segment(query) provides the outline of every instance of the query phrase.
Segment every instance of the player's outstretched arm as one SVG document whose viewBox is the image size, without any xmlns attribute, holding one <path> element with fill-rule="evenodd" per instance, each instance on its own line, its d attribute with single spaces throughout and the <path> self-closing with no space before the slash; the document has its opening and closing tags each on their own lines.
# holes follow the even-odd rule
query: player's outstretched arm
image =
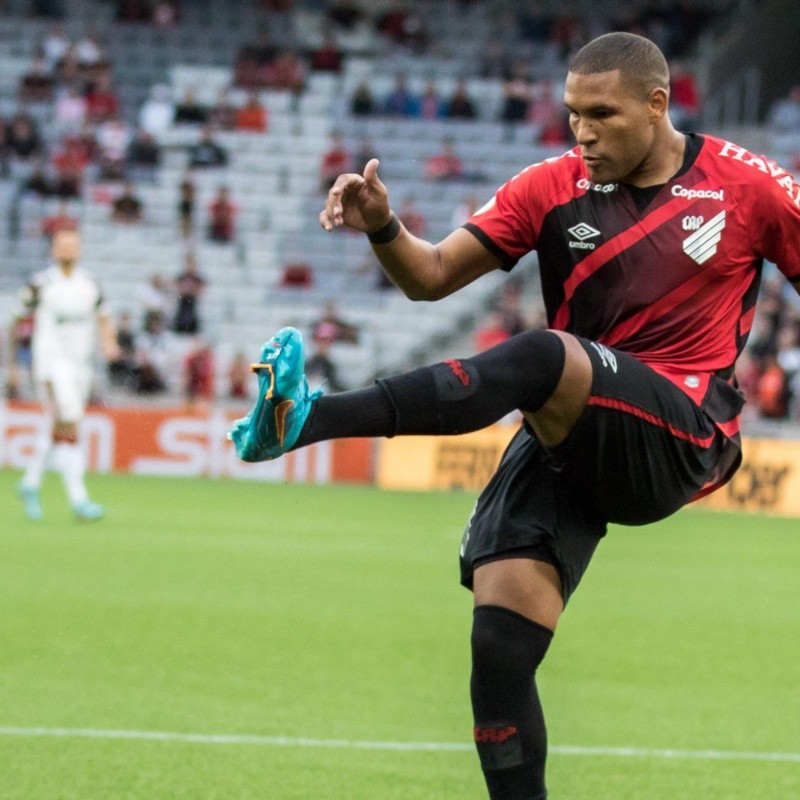
<svg viewBox="0 0 800 800">
<path fill-rule="evenodd" d="M 501 266 L 500 261 L 473 236 L 463 229 L 458 229 L 436 245 L 412 235 L 392 213 L 387 190 L 377 174 L 379 163 L 376 158 L 367 163 L 363 175 L 350 173 L 339 176 L 328 194 L 324 208 L 320 215 L 320 224 L 327 231 L 344 226 L 367 234 L 378 259 L 390 278 L 411 300 L 435 300 L 450 294 L 484 274 Z"/>
</svg>

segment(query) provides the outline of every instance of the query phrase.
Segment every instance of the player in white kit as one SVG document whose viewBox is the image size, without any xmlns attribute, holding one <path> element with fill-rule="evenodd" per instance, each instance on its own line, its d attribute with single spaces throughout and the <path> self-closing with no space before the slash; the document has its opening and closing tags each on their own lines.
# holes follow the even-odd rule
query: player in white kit
<svg viewBox="0 0 800 800">
<path fill-rule="evenodd" d="M 42 515 L 39 492 L 43 474 L 50 460 L 61 475 L 70 504 L 77 518 L 84 520 L 100 519 L 104 514 L 104 508 L 90 500 L 84 483 L 85 461 L 78 440 L 78 425 L 83 416 L 91 389 L 93 373 L 93 358 L 98 336 L 105 356 L 109 361 L 117 358 L 119 353 L 114 327 L 104 305 L 100 288 L 92 276 L 76 266 L 80 253 L 80 238 L 77 232 L 64 230 L 53 237 L 52 256 L 55 263 L 46 270 L 35 275 L 26 290 L 26 304 L 34 310 L 33 355 L 33 371 L 42 402 L 48 410 L 52 423 L 40 441 L 19 486 L 19 492 L 29 519 L 40 519 Z"/>
</svg>

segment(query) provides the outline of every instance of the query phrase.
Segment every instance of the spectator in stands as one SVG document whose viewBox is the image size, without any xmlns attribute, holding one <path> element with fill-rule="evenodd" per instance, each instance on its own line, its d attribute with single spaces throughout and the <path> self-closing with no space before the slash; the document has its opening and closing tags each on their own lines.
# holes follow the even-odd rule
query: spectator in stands
<svg viewBox="0 0 800 800">
<path fill-rule="evenodd" d="M 236 125 L 237 108 L 231 102 L 228 90 L 224 87 L 219 89 L 214 105 L 209 108 L 207 121 L 209 126 L 216 130 L 230 131 L 235 129 Z"/>
<path fill-rule="evenodd" d="M 124 180 L 127 155 L 133 136 L 132 130 L 119 114 L 115 113 L 97 127 L 97 140 L 99 151 L 101 177 L 107 180 Z"/>
<path fill-rule="evenodd" d="M 231 399 L 246 399 L 250 396 L 249 387 L 251 383 L 252 373 L 250 369 L 250 361 L 242 351 L 237 351 L 227 369 L 227 379 L 228 387 L 227 396 Z"/>
<path fill-rule="evenodd" d="M 487 350 L 509 339 L 511 335 L 503 323 L 502 316 L 499 311 L 493 311 L 477 325 L 474 335 L 474 348 L 477 353 Z"/>
<path fill-rule="evenodd" d="M 69 49 L 71 43 L 65 32 L 65 27 L 64 23 L 60 21 L 51 26 L 42 42 L 41 51 L 50 71 L 55 72 Z"/>
<path fill-rule="evenodd" d="M 30 7 L 30 12 L 32 16 L 36 18 L 41 17 L 55 19 L 63 19 L 65 12 L 63 0 L 31 0 Z"/>
<path fill-rule="evenodd" d="M 237 208 L 230 198 L 229 189 L 225 186 L 220 186 L 209 206 L 209 212 L 208 235 L 210 240 L 219 243 L 228 243 L 235 237 L 235 220 Z"/>
<path fill-rule="evenodd" d="M 143 204 L 132 183 L 126 181 L 122 190 L 112 202 L 111 217 L 112 221 L 118 223 L 126 225 L 131 225 L 141 223 L 143 216 Z"/>
<path fill-rule="evenodd" d="M 214 398 L 215 357 L 212 348 L 202 335 L 197 335 L 193 340 L 191 349 L 186 353 L 183 364 L 183 386 L 186 402 L 191 406 L 199 404 L 206 406 L 210 404 Z"/>
<path fill-rule="evenodd" d="M 137 287 L 135 294 L 144 318 L 149 314 L 156 313 L 164 316 L 171 307 L 172 303 L 169 288 L 161 274 L 156 272 L 151 274 L 147 282 L 142 284 Z"/>
<path fill-rule="evenodd" d="M 327 150 L 323 153 L 320 170 L 320 189 L 326 193 L 330 189 L 338 176 L 343 173 L 352 171 L 353 165 L 353 157 L 345 145 L 341 133 L 332 130 L 330 137 L 330 144 Z"/>
<path fill-rule="evenodd" d="M 10 121 L 6 130 L 6 148 L 8 155 L 10 172 L 11 176 L 24 179 L 29 176 L 34 166 L 41 158 L 43 151 L 43 143 L 41 137 L 32 117 L 20 110 Z"/>
<path fill-rule="evenodd" d="M 350 102 L 350 112 L 355 116 L 369 116 L 376 112 L 376 104 L 369 84 L 365 81 L 361 81 L 356 87 Z"/>
<path fill-rule="evenodd" d="M 333 30 L 327 29 L 323 32 L 323 41 L 320 47 L 312 52 L 310 65 L 312 70 L 321 72 L 338 73 L 341 71 L 342 65 L 343 54 L 337 43 L 337 39 Z"/>
<path fill-rule="evenodd" d="M 116 19 L 121 22 L 136 23 L 146 23 L 150 21 L 151 11 L 149 0 L 117 0 L 117 6 Z"/>
<path fill-rule="evenodd" d="M 95 32 L 91 29 L 87 29 L 83 35 L 75 44 L 75 52 L 80 66 L 86 71 L 88 75 L 96 75 L 95 69 L 107 65 L 107 59 L 105 51 L 101 45 Z"/>
<path fill-rule="evenodd" d="M 190 251 L 185 254 L 184 269 L 175 279 L 174 283 L 177 300 L 173 326 L 174 332 L 178 334 L 195 334 L 200 331 L 201 325 L 199 314 L 199 303 L 206 286 L 206 282 L 199 271 L 194 253 Z"/>
<path fill-rule="evenodd" d="M 107 364 L 109 380 L 112 385 L 128 388 L 135 388 L 137 380 L 137 358 L 136 335 L 134 331 L 130 312 L 124 311 L 118 315 L 116 323 L 116 337 L 118 349 L 118 357 Z"/>
<path fill-rule="evenodd" d="M 351 31 L 356 28 L 358 24 L 366 20 L 364 12 L 354 0 L 335 0 L 329 4 L 326 16 L 334 25 L 346 31 Z"/>
<path fill-rule="evenodd" d="M 532 90 L 530 79 L 528 74 L 527 65 L 517 62 L 511 78 L 503 84 L 503 100 L 500 115 L 501 121 L 514 123 L 523 122 L 527 119 L 531 102 Z"/>
<path fill-rule="evenodd" d="M 510 280 L 504 284 L 499 297 L 497 308 L 503 326 L 510 336 L 515 336 L 529 329 L 530 325 L 522 311 L 522 287 L 519 281 Z"/>
<path fill-rule="evenodd" d="M 442 147 L 441 151 L 429 157 L 425 164 L 425 177 L 432 181 L 444 181 L 458 179 L 464 177 L 464 166 L 462 161 L 455 151 L 453 139 L 448 137 L 442 140 Z"/>
<path fill-rule="evenodd" d="M 80 130 L 86 118 L 87 112 L 87 101 L 77 84 L 68 87 L 66 90 L 59 92 L 55 104 L 55 121 L 56 127 L 60 133 L 74 132 Z"/>
<path fill-rule="evenodd" d="M 165 133 L 173 124 L 175 117 L 175 109 L 171 99 L 169 87 L 163 84 L 156 84 L 151 89 L 149 98 L 142 105 L 139 115 L 139 124 L 142 129 L 157 137 Z"/>
<path fill-rule="evenodd" d="M 39 160 L 35 160 L 29 165 L 29 170 L 26 174 L 21 176 L 20 193 L 22 196 L 31 195 L 40 199 L 53 195 L 53 187 L 51 178 L 46 172 L 44 163 Z"/>
<path fill-rule="evenodd" d="M 419 101 L 419 116 L 423 119 L 428 120 L 437 119 L 444 116 L 444 104 L 439 95 L 438 90 L 434 81 L 427 81 Z"/>
<path fill-rule="evenodd" d="M 800 83 L 791 88 L 786 98 L 776 101 L 770 108 L 767 119 L 768 126 L 773 134 L 789 134 L 800 135 Z"/>
<path fill-rule="evenodd" d="M 119 112 L 119 101 L 116 94 L 113 90 L 110 75 L 106 72 L 101 72 L 96 82 L 87 95 L 87 118 L 94 123 L 101 123 L 117 116 Z"/>
<path fill-rule="evenodd" d="M 163 312 L 152 310 L 145 313 L 143 330 L 138 339 L 136 353 L 136 392 L 144 394 L 161 393 L 167 388 L 167 379 L 175 347 L 171 333 L 166 329 L 165 318 Z"/>
<path fill-rule="evenodd" d="M 90 162 L 80 139 L 74 135 L 65 137 L 53 152 L 52 162 L 55 172 L 54 193 L 63 198 L 76 198 L 80 196 L 85 170 Z"/>
<path fill-rule="evenodd" d="M 571 141 L 571 133 L 568 121 L 568 116 L 560 109 L 552 109 L 550 118 L 546 120 L 536 136 L 536 141 L 540 144 L 548 146 L 561 146 L 565 145 Z"/>
<path fill-rule="evenodd" d="M 206 126 L 201 130 L 199 142 L 189 148 L 189 166 L 193 168 L 205 168 L 222 167 L 226 165 L 228 161 L 228 156 L 227 152 L 220 144 L 215 141 L 211 128 Z"/>
<path fill-rule="evenodd" d="M 263 133 L 267 131 L 268 127 L 268 117 L 267 108 L 261 103 L 258 91 L 251 91 L 248 95 L 246 103 L 237 111 L 235 121 L 235 130 L 255 133 Z"/>
<path fill-rule="evenodd" d="M 780 365 L 776 354 L 770 354 L 766 357 L 763 370 L 758 381 L 756 398 L 760 416 L 773 419 L 784 419 L 788 416 L 790 396 L 789 388 L 786 374 Z"/>
<path fill-rule="evenodd" d="M 412 117 L 419 115 L 419 105 L 418 100 L 411 92 L 408 88 L 406 75 L 402 72 L 398 72 L 395 76 L 393 88 L 384 101 L 383 108 L 384 113 L 390 116 Z"/>
<path fill-rule="evenodd" d="M 84 72 L 78 60 L 75 44 L 71 44 L 62 58 L 56 67 L 55 76 L 58 84 L 63 86 L 78 85 L 82 86 L 85 80 Z"/>
<path fill-rule="evenodd" d="M 464 78 L 460 78 L 457 83 L 452 94 L 448 100 L 445 107 L 445 116 L 451 119 L 473 119 L 476 115 L 474 104 L 469 95 L 466 81 Z"/>
<path fill-rule="evenodd" d="M 563 103 L 556 98 L 552 80 L 546 79 L 532 85 L 528 110 L 527 121 L 532 125 L 537 137 L 547 126 L 552 125 L 552 121 L 556 115 L 563 115 L 564 109 Z"/>
<path fill-rule="evenodd" d="M 359 140 L 359 144 L 353 155 L 353 161 L 352 165 L 353 171 L 359 174 L 363 174 L 364 169 L 367 163 L 374 158 L 378 157 L 377 153 L 372 145 L 371 140 L 367 137 L 363 137 Z"/>
<path fill-rule="evenodd" d="M 460 227 L 465 224 L 470 217 L 477 211 L 479 204 L 477 196 L 471 194 L 464 197 L 462 201 L 455 208 L 451 217 L 451 225 L 453 229 Z"/>
<path fill-rule="evenodd" d="M 195 222 L 194 218 L 196 202 L 196 185 L 187 172 L 179 187 L 178 216 L 181 236 L 185 239 L 190 238 L 194 232 Z"/>
<path fill-rule="evenodd" d="M 480 58 L 479 73 L 480 77 L 498 80 L 506 80 L 510 73 L 510 66 L 508 54 L 506 47 L 500 39 L 492 38 L 485 46 L 482 51 Z"/>
<path fill-rule="evenodd" d="M 245 45 L 241 48 L 237 56 L 234 68 L 234 84 L 246 88 L 258 88 L 262 83 L 262 71 L 276 55 L 277 50 L 270 38 L 268 31 L 262 28 L 258 33 L 255 41 Z"/>
<path fill-rule="evenodd" d="M 324 338 L 314 338 L 313 343 L 314 347 L 305 364 L 305 373 L 308 380 L 315 386 L 323 386 L 328 394 L 344 391 L 345 387 L 340 380 L 337 369 L 330 355 L 331 340 Z"/>
<path fill-rule="evenodd" d="M 32 389 L 33 380 L 32 373 L 32 340 L 34 325 L 34 311 L 25 303 L 25 312 L 14 318 L 9 333 L 9 360 L 6 390 L 6 397 L 10 400 L 18 399 L 26 393 L 26 387 Z"/>
<path fill-rule="evenodd" d="M 175 105 L 174 124 L 179 125 L 187 125 L 189 126 L 206 124 L 208 112 L 206 108 L 199 101 L 197 95 L 197 89 L 193 86 L 188 86 L 184 91 L 183 98 Z"/>
<path fill-rule="evenodd" d="M 694 74 L 688 69 L 684 62 L 676 61 L 670 65 L 670 106 L 673 123 L 677 129 L 687 132 L 692 132 L 696 130 L 700 122 L 701 98 Z"/>
<path fill-rule="evenodd" d="M 376 25 L 377 31 L 396 44 L 418 54 L 424 51 L 428 38 L 422 18 L 416 11 L 403 2 L 396 2 L 377 18 Z"/>
<path fill-rule="evenodd" d="M 304 90 L 307 74 L 306 66 L 298 55 L 294 51 L 286 49 L 279 52 L 266 66 L 263 71 L 263 85 L 270 89 L 288 90 L 298 94 Z"/>
<path fill-rule="evenodd" d="M 19 87 L 19 97 L 22 102 L 45 103 L 53 101 L 55 80 L 44 57 L 35 57 L 32 62 L 29 71 L 21 77 Z"/>
<path fill-rule="evenodd" d="M 167 28 L 175 26 L 179 21 L 179 16 L 178 9 L 175 3 L 168 0 L 158 0 L 153 7 L 151 19 L 152 23 L 158 28 Z"/>
<path fill-rule="evenodd" d="M 427 226 L 427 221 L 425 216 L 417 207 L 414 195 L 407 195 L 403 200 L 397 215 L 400 221 L 405 225 L 407 229 L 412 235 L 420 237 L 424 236 Z"/>
<path fill-rule="evenodd" d="M 334 301 L 329 301 L 325 306 L 322 316 L 312 326 L 312 340 L 316 342 L 323 340 L 330 342 L 357 344 L 359 337 L 359 328 L 355 325 L 344 320 L 339 316 Z"/>
<path fill-rule="evenodd" d="M 57 210 L 43 219 L 41 223 L 41 228 L 42 234 L 47 240 L 52 239 L 55 233 L 62 230 L 78 230 L 78 218 L 70 214 L 69 205 L 66 200 L 62 200 L 59 204 Z"/>
<path fill-rule="evenodd" d="M 152 182 L 155 178 L 156 171 L 161 161 L 161 150 L 153 135 L 147 131 L 141 129 L 135 132 L 134 137 L 129 146 L 127 154 L 128 173 L 132 179 L 141 182 Z"/>
</svg>

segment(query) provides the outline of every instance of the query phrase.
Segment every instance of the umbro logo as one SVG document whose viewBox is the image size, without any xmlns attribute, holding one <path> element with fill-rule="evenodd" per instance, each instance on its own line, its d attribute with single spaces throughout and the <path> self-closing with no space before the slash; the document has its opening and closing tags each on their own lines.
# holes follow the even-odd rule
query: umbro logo
<svg viewBox="0 0 800 800">
<path fill-rule="evenodd" d="M 717 252 L 717 247 L 721 240 L 721 233 L 725 226 L 726 213 L 724 209 L 699 228 L 682 242 L 683 251 L 698 264 L 703 264 Z"/>
<path fill-rule="evenodd" d="M 591 242 L 585 241 L 601 235 L 600 231 L 584 222 L 580 222 L 566 230 L 577 241 L 573 240 L 569 242 L 569 247 L 579 249 L 586 249 L 591 250 L 595 249 L 596 244 Z"/>
</svg>

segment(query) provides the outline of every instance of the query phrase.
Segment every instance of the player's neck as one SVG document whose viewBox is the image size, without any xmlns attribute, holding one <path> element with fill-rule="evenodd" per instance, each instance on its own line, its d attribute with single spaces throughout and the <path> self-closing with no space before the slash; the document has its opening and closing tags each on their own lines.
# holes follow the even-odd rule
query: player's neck
<svg viewBox="0 0 800 800">
<path fill-rule="evenodd" d="M 60 261 L 59 264 L 59 268 L 64 275 L 68 278 L 74 271 L 75 265 L 75 261 Z"/>
<path fill-rule="evenodd" d="M 686 137 L 669 125 L 655 140 L 652 148 L 650 157 L 644 161 L 634 175 L 625 182 L 637 187 L 642 188 L 665 184 L 680 171 L 684 159 L 686 143 Z"/>
</svg>

